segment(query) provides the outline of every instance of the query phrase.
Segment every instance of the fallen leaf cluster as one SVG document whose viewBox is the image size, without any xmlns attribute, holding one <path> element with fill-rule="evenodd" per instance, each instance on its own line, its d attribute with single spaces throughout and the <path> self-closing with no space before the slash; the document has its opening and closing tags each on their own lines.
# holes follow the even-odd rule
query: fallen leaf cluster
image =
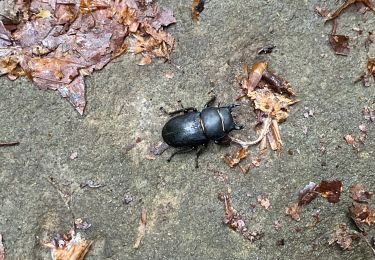
<svg viewBox="0 0 375 260">
<path fill-rule="evenodd" d="M 259 134 L 257 139 L 253 141 L 244 141 L 234 138 L 230 138 L 233 142 L 238 143 L 241 147 L 239 151 L 233 156 L 225 155 L 224 158 L 226 163 L 231 167 L 235 166 L 248 155 L 248 147 L 254 145 L 259 144 L 259 155 L 264 154 L 267 150 L 269 145 L 272 150 L 277 152 L 281 152 L 282 143 L 279 125 L 287 119 L 290 106 L 298 102 L 292 97 L 296 95 L 287 81 L 269 70 L 265 62 L 254 64 L 250 69 L 247 65 L 244 67 L 245 75 L 239 79 L 242 88 L 246 97 L 250 99 L 257 118 L 258 124 L 256 129 Z M 260 160 L 260 156 L 253 160 L 254 167 L 259 166 Z"/>
<path fill-rule="evenodd" d="M 315 182 L 311 182 L 302 189 L 299 193 L 299 197 L 297 202 L 291 202 L 285 210 L 286 215 L 289 215 L 293 220 L 300 221 L 300 209 L 303 205 L 307 205 L 315 199 L 320 195 L 324 198 L 326 198 L 329 203 L 335 203 L 339 202 L 342 189 L 342 182 L 338 180 L 329 181 L 323 180 L 318 184 L 313 183 Z"/>
<path fill-rule="evenodd" d="M 362 184 L 353 184 L 349 189 L 349 195 L 352 200 L 352 204 L 349 208 L 349 215 L 355 224 L 359 231 L 359 232 L 349 229 L 345 223 L 339 224 L 334 230 L 328 242 L 330 245 L 336 243 L 344 250 L 349 250 L 353 249 L 352 243 L 354 239 L 361 238 L 370 248 L 375 256 L 375 249 L 367 237 L 367 233 L 363 224 L 371 225 L 375 223 L 375 210 L 369 206 L 369 202 L 373 194 L 373 193 L 365 190 Z"/>
<path fill-rule="evenodd" d="M 79 113 L 83 114 L 86 102 L 84 77 L 90 75 L 93 71 L 101 69 L 112 60 L 127 51 L 143 55 L 139 65 L 144 65 L 151 62 L 151 58 L 158 57 L 168 59 L 176 40 L 162 28 L 176 22 L 171 11 L 167 9 L 161 8 L 151 1 L 131 0 L 102 0 L 98 1 L 84 0 L 69 0 L 60 2 L 33 0 L 24 2 L 24 19 L 14 30 L 0 22 L 0 75 L 7 75 L 9 79 L 14 80 L 21 76 L 27 76 L 42 90 L 56 90 L 73 105 Z"/>
<path fill-rule="evenodd" d="M 59 235 L 50 242 L 44 243 L 44 246 L 51 248 L 51 254 L 53 260 L 61 260 L 70 259 L 79 260 L 83 260 L 91 245 L 93 241 L 87 241 L 81 237 L 80 233 L 76 233 L 72 230 L 67 233 L 62 235 Z"/>
<path fill-rule="evenodd" d="M 349 43 L 349 37 L 345 35 L 341 35 L 336 33 L 337 27 L 337 19 L 342 13 L 346 8 L 353 4 L 357 4 L 361 3 L 365 5 L 365 6 L 375 12 L 375 6 L 371 0 L 346 0 L 338 6 L 334 11 L 330 12 L 325 9 L 320 7 L 316 7 L 316 11 L 323 17 L 324 17 L 326 22 L 331 21 L 333 22 L 331 34 L 329 36 L 329 41 L 333 50 L 336 54 L 341 55 L 347 56 L 350 52 Z"/>
<path fill-rule="evenodd" d="M 242 217 L 232 206 L 229 192 L 223 192 L 219 193 L 219 199 L 224 202 L 225 215 L 223 221 L 223 223 L 233 230 L 239 233 L 247 239 L 252 242 L 261 238 L 263 234 L 262 233 L 254 232 L 250 232 L 247 227 Z"/>
</svg>

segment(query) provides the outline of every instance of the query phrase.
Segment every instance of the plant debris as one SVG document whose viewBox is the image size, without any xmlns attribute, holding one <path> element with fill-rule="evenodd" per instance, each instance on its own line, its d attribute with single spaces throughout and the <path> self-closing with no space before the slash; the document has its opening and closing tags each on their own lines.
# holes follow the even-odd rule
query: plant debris
<svg viewBox="0 0 375 260">
<path fill-rule="evenodd" d="M 298 203 L 290 203 L 287 208 L 286 206 L 285 213 L 285 214 L 290 216 L 293 220 L 300 221 L 300 207 Z"/>
<path fill-rule="evenodd" d="M 315 199 L 318 195 L 319 194 L 315 192 L 316 185 L 317 186 L 314 182 L 311 182 L 303 188 L 299 193 L 298 204 L 300 206 L 308 204 Z"/>
<path fill-rule="evenodd" d="M 10 146 L 14 146 L 19 145 L 19 142 L 15 141 L 16 142 L 0 142 L 0 147 Z"/>
<path fill-rule="evenodd" d="M 225 154 L 224 156 L 224 160 L 227 165 L 232 168 L 239 164 L 242 159 L 247 157 L 248 153 L 248 149 L 241 147 L 232 158 L 229 154 Z"/>
<path fill-rule="evenodd" d="M 100 183 L 93 180 L 86 180 L 86 181 L 80 184 L 80 188 L 99 188 L 105 186 L 105 184 Z"/>
<path fill-rule="evenodd" d="M 318 194 L 327 199 L 327 201 L 331 203 L 335 203 L 339 202 L 342 189 L 342 182 L 338 180 L 328 181 L 323 179 L 318 185 L 313 182 L 311 182 L 307 185 L 299 192 L 299 196 L 298 201 L 289 204 L 285 211 L 286 215 L 289 215 L 293 220 L 300 221 L 300 208 L 304 205 L 308 204 L 317 198 Z"/>
<path fill-rule="evenodd" d="M 368 207 L 370 206 L 366 203 L 359 203 L 353 202 L 351 207 L 349 208 L 350 214 L 350 215 L 356 223 L 364 223 L 368 225 L 370 225 L 375 224 L 375 209 Z"/>
<path fill-rule="evenodd" d="M 237 155 L 244 154 L 242 151 L 247 150 L 249 146 L 259 144 L 260 155 L 264 153 L 267 149 L 267 143 L 273 151 L 281 152 L 282 142 L 279 128 L 279 124 L 283 122 L 287 119 L 290 106 L 298 102 L 299 101 L 292 98 L 291 97 L 296 95 L 287 81 L 269 70 L 265 61 L 252 65 L 251 70 L 247 65 L 244 67 L 245 75 L 239 79 L 242 88 L 245 94 L 251 101 L 257 117 L 258 124 L 256 129 L 259 134 L 257 139 L 253 141 L 244 141 L 231 137 L 231 140 L 241 146 L 233 160 L 228 160 L 228 156 L 224 159 L 230 167 L 232 167 L 239 163 Z M 260 162 L 260 156 L 255 160 Z M 256 161 L 254 166 L 259 165 Z"/>
<path fill-rule="evenodd" d="M 138 232 L 135 242 L 133 246 L 133 248 L 138 249 L 140 246 L 143 239 L 145 235 L 147 220 L 147 213 L 146 209 L 142 208 L 141 213 L 141 215 L 139 223 Z"/>
<path fill-rule="evenodd" d="M 200 17 L 200 13 L 202 13 L 204 9 L 205 1 L 206 0 L 193 0 L 191 10 L 192 19 L 195 21 L 198 21 Z"/>
<path fill-rule="evenodd" d="M 87 222 L 85 219 L 81 218 L 77 218 L 76 220 L 75 218 L 74 224 L 75 228 L 81 230 L 85 230 L 89 229 L 92 225 L 92 224 Z"/>
<path fill-rule="evenodd" d="M 283 226 L 280 220 L 279 221 L 278 219 L 274 221 L 274 226 L 275 230 L 279 231 L 280 230 L 281 230 Z"/>
<path fill-rule="evenodd" d="M 368 203 L 371 198 L 373 194 L 372 192 L 365 191 L 363 185 L 359 184 L 354 184 L 356 185 L 352 185 L 349 189 L 349 195 L 354 201 L 362 203 Z"/>
<path fill-rule="evenodd" d="M 353 239 L 357 239 L 361 237 L 360 236 L 359 233 L 353 230 L 348 229 L 347 225 L 344 223 L 340 223 L 342 224 L 337 225 L 328 242 L 330 246 L 331 245 L 335 243 L 336 243 L 344 250 L 351 250 L 353 249 L 352 245 Z"/>
<path fill-rule="evenodd" d="M 225 215 L 223 221 L 223 223 L 238 233 L 239 233 L 247 239 L 252 242 L 256 240 L 259 240 L 263 235 L 262 233 L 254 232 L 250 232 L 247 227 L 242 217 L 232 206 L 229 192 L 222 192 L 220 193 L 219 194 L 219 199 L 224 202 Z"/>
<path fill-rule="evenodd" d="M 373 11 L 375 11 L 375 6 L 372 2 L 372 0 L 345 0 L 344 2 L 337 7 L 334 11 L 327 14 L 326 19 L 328 21 L 334 19 L 335 19 L 341 15 L 341 14 L 346 8 L 355 3 L 361 3 Z"/>
<path fill-rule="evenodd" d="M 0 260 L 5 260 L 5 249 L 3 243 L 2 236 L 0 233 Z"/>
<path fill-rule="evenodd" d="M 362 113 L 363 119 L 367 120 L 365 121 L 372 123 L 370 122 L 375 122 L 375 109 L 371 108 L 367 106 L 363 108 Z"/>
<path fill-rule="evenodd" d="M 350 50 L 349 45 L 349 36 L 336 34 L 330 34 L 329 37 L 329 41 L 331 45 L 332 48 L 336 54 L 345 56 L 349 55 Z"/>
<path fill-rule="evenodd" d="M 339 202 L 342 189 L 342 182 L 338 180 L 329 181 L 323 180 L 315 187 L 314 191 L 320 193 L 323 197 L 327 199 L 327 201 L 331 203 L 335 203 Z"/>
<path fill-rule="evenodd" d="M 67 233 L 62 235 L 58 235 L 50 242 L 44 244 L 44 246 L 51 248 L 52 259 L 57 260 L 83 260 L 89 249 L 93 241 L 88 241 L 82 238 L 81 237 L 80 232 L 76 234 L 74 230 L 72 230 Z"/>
<path fill-rule="evenodd" d="M 263 54 L 267 54 L 272 53 L 273 49 L 277 47 L 274 45 L 267 45 L 265 46 L 264 46 L 258 49 L 257 52 L 258 55 Z"/>
<path fill-rule="evenodd" d="M 268 195 L 263 194 L 261 196 L 260 194 L 257 198 L 258 203 L 264 208 L 267 210 L 269 210 L 271 207 L 270 201 L 269 200 L 267 196 Z"/>
<path fill-rule="evenodd" d="M 86 103 L 84 78 L 93 72 L 101 69 L 112 60 L 126 52 L 143 55 L 141 64 L 148 64 L 153 57 L 169 59 L 175 41 L 172 36 L 162 29 L 176 21 L 171 11 L 158 6 L 152 1 L 133 0 L 121 1 L 112 0 L 97 2 L 72 0 L 67 2 L 44 2 L 40 0 L 32 0 L 28 6 L 26 19 L 18 25 L 15 31 L 8 31 L 0 21 L 0 75 L 7 75 L 9 79 L 14 80 L 21 76 L 26 76 L 30 79 L 42 90 L 56 90 L 73 105 L 82 116 Z"/>
</svg>

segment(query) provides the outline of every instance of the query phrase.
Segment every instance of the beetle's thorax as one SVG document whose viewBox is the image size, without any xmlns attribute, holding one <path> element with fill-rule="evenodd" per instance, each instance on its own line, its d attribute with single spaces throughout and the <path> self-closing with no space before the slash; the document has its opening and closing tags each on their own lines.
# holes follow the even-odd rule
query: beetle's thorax
<svg viewBox="0 0 375 260">
<path fill-rule="evenodd" d="M 221 140 L 224 136 L 235 128 L 235 125 L 231 113 L 230 109 L 227 107 L 208 107 L 203 109 L 200 116 L 200 123 L 207 138 L 211 140 Z"/>
</svg>

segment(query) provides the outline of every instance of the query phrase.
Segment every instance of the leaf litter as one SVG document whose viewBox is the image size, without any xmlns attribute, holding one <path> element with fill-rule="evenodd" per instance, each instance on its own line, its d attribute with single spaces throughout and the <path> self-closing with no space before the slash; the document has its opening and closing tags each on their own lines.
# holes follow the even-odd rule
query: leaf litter
<svg viewBox="0 0 375 260">
<path fill-rule="evenodd" d="M 253 242 L 262 238 L 263 237 L 263 233 L 259 232 L 250 232 L 245 222 L 239 212 L 232 207 L 232 205 L 229 191 L 225 191 L 227 192 L 221 192 L 218 196 L 220 200 L 224 203 L 225 214 L 224 216 L 223 223 L 233 230 L 240 234 L 247 239 L 252 242 Z"/>
<path fill-rule="evenodd" d="M 253 141 L 245 141 L 231 137 L 231 141 L 241 146 L 237 153 L 233 156 L 226 154 L 224 157 L 225 163 L 231 167 L 235 166 L 249 154 L 248 148 L 253 145 L 259 145 L 259 154 L 252 159 L 252 166 L 259 167 L 261 160 L 261 155 L 265 153 L 269 147 L 275 152 L 280 153 L 282 146 L 282 140 L 279 125 L 287 119 L 290 106 L 300 102 L 294 98 L 295 94 L 288 81 L 284 79 L 267 68 L 268 64 L 265 62 L 260 62 L 253 64 L 251 68 L 247 65 L 244 66 L 245 75 L 239 78 L 239 82 L 244 93 L 243 97 L 250 99 L 251 103 L 257 117 L 257 123 L 256 130 L 259 136 Z"/>
<path fill-rule="evenodd" d="M 299 193 L 298 202 L 293 202 L 288 205 L 285 210 L 286 215 L 288 215 L 293 219 L 300 222 L 300 210 L 302 206 L 310 203 L 314 200 L 320 195 L 324 198 L 326 198 L 328 202 L 333 203 L 337 203 L 339 202 L 342 190 L 342 182 L 338 180 L 326 181 L 328 180 L 323 180 L 318 184 L 313 183 L 315 182 L 311 182 L 304 187 Z"/>
<path fill-rule="evenodd" d="M 56 90 L 63 97 L 69 101 L 82 116 L 86 103 L 84 78 L 97 70 L 101 69 L 112 60 L 126 52 L 142 55 L 141 65 L 149 64 L 153 58 L 163 58 L 168 60 L 175 43 L 174 38 L 163 29 L 176 21 L 171 10 L 160 7 L 151 1 L 131 0 L 103 0 L 99 1 L 83 0 L 70 0 L 56 3 L 37 0 L 32 0 L 28 6 L 24 6 L 25 10 L 24 21 L 17 26 L 16 30 L 10 31 L 0 21 L 0 75 L 7 75 L 9 79 L 14 80 L 21 76 L 26 76 L 30 79 L 42 90 Z"/>
<path fill-rule="evenodd" d="M 51 249 L 51 255 L 53 260 L 65 260 L 70 259 L 79 260 L 83 260 L 93 242 L 82 238 L 80 233 L 76 233 L 73 229 L 65 234 L 61 235 L 57 235 L 51 242 L 46 242 L 42 244 L 47 247 Z"/>
</svg>

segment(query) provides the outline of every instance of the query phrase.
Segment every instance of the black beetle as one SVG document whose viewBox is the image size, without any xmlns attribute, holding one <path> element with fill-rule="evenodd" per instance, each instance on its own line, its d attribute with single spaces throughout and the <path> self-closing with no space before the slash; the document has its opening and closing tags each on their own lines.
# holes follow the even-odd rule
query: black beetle
<svg viewBox="0 0 375 260">
<path fill-rule="evenodd" d="M 210 140 L 218 144 L 222 144 L 226 142 L 228 138 L 228 133 L 234 130 L 239 130 L 244 127 L 241 125 L 237 125 L 234 121 L 231 112 L 232 108 L 240 105 L 233 104 L 226 106 L 211 107 L 211 104 L 215 101 L 216 97 L 214 96 L 206 104 L 203 110 L 200 112 L 194 107 L 185 108 L 169 113 L 172 116 L 183 112 L 184 114 L 173 117 L 165 124 L 162 130 L 162 136 L 165 142 L 169 145 L 176 148 L 182 148 L 172 154 L 168 160 L 168 162 L 172 159 L 175 154 L 184 153 L 197 149 L 200 145 L 204 146 L 197 151 L 196 158 L 196 168 L 198 168 L 198 158 Z"/>
</svg>

